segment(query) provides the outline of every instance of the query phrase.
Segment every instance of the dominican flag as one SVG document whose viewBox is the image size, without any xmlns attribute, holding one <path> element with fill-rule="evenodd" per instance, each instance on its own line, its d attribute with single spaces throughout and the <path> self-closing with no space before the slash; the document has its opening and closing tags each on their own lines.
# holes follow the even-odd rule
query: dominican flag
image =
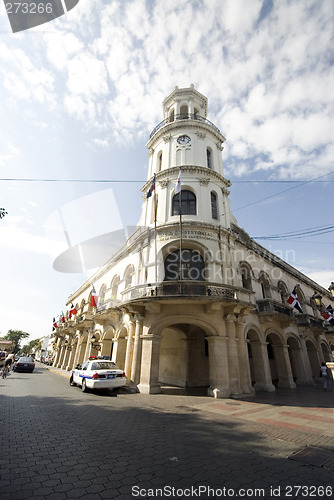
<svg viewBox="0 0 334 500">
<path fill-rule="evenodd" d="M 98 296 L 96 292 L 94 285 L 93 287 L 91 297 L 90 306 L 93 307 L 97 307 L 98 303 Z"/>
<path fill-rule="evenodd" d="M 290 296 L 287 300 L 287 302 L 295 308 L 301 313 L 303 313 L 296 290 L 296 288 L 295 286 Z"/>
<path fill-rule="evenodd" d="M 334 326 L 334 311 L 332 307 L 330 306 L 328 306 L 326 310 L 321 313 L 325 320 L 330 323 L 330 324 Z"/>
<path fill-rule="evenodd" d="M 154 190 L 155 190 L 156 175 L 155 173 L 149 190 L 147 193 L 146 199 L 147 198 L 151 197 Z"/>
<path fill-rule="evenodd" d="M 64 323 L 65 321 L 65 317 L 63 312 L 62 310 L 61 318 L 61 322 Z"/>
<path fill-rule="evenodd" d="M 56 321 L 55 317 L 53 317 L 53 332 L 57 327 L 58 329 L 58 325 Z"/>
<path fill-rule="evenodd" d="M 74 305 L 72 304 L 74 303 L 71 303 L 71 307 L 69 313 L 69 318 L 70 318 L 78 313 L 77 312 L 77 311 Z"/>
<path fill-rule="evenodd" d="M 175 194 L 177 194 L 181 192 L 181 169 L 180 169 L 176 184 L 175 190 Z"/>
</svg>

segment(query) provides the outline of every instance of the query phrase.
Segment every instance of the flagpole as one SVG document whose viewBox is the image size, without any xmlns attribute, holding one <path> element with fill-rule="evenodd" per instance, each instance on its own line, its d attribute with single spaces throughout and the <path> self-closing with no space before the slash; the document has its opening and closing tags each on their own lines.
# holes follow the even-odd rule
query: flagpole
<svg viewBox="0 0 334 500">
<path fill-rule="evenodd" d="M 158 280 L 157 275 L 157 196 L 155 192 L 154 197 L 154 225 L 155 243 L 155 282 L 156 284 Z"/>
<path fill-rule="evenodd" d="M 181 199 L 182 189 L 182 185 L 180 182 L 179 201 L 179 215 L 180 235 L 180 249 L 179 268 L 179 278 L 181 282 L 182 280 L 182 203 Z M 180 172 L 179 174 L 181 180 L 181 166 L 180 168 Z M 180 293 L 181 291 L 181 284 L 180 286 Z"/>
</svg>

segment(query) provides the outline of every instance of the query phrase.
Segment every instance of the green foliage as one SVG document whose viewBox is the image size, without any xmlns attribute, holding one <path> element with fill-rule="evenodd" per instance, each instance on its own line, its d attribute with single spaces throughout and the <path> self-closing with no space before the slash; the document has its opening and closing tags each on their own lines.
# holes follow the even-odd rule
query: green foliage
<svg viewBox="0 0 334 500">
<path fill-rule="evenodd" d="M 42 344 L 42 339 L 35 339 L 33 340 L 32 340 L 27 344 L 23 346 L 21 350 L 23 354 L 28 355 L 26 354 L 31 354 L 34 349 L 40 349 Z"/>
<path fill-rule="evenodd" d="M 1 219 L 7 214 L 8 214 L 7 210 L 6 212 L 4 208 L 0 208 L 0 219 Z"/>
<path fill-rule="evenodd" d="M 3 337 L 4 339 L 9 340 L 13 342 L 14 346 L 13 352 L 16 353 L 20 350 L 20 343 L 23 338 L 26 338 L 30 336 L 30 334 L 22 331 L 14 330 L 8 330 L 7 334 Z"/>
</svg>

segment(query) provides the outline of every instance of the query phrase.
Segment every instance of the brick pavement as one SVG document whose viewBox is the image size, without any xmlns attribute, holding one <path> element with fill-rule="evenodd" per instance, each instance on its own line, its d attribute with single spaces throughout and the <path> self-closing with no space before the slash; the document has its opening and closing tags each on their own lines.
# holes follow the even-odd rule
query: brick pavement
<svg viewBox="0 0 334 500">
<path fill-rule="evenodd" d="M 334 459 L 333 424 L 333 392 L 323 393 L 320 387 L 309 387 L 291 391 L 280 390 L 273 394 L 259 394 L 255 397 L 239 400 L 216 400 L 201 396 L 187 396 L 176 390 L 157 395 L 130 394 L 122 393 L 117 398 L 92 393 L 82 394 L 79 388 L 69 387 L 67 378 L 70 373 L 57 370 L 57 375 L 39 366 L 32 378 L 25 374 L 11 374 L 8 380 L 0 384 L 0 415 L 2 434 L 2 450 L 8 450 L 0 459 L 1 473 L 0 492 L 2 500 L 56 500 L 80 498 L 84 500 L 150 498 L 154 497 L 173 498 L 243 498 L 241 488 L 249 490 L 248 495 L 264 498 L 289 498 L 332 498 Z M 305 455 L 292 459 L 286 458 L 304 449 L 308 445 L 306 452 L 319 450 L 321 466 L 309 465 Z M 299 484 L 305 488 L 296 495 Z"/>
</svg>

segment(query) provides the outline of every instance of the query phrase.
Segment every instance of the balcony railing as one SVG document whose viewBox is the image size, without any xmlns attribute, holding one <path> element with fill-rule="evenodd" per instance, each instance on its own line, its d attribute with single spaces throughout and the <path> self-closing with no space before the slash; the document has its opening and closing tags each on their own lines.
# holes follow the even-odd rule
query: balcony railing
<svg viewBox="0 0 334 500">
<path fill-rule="evenodd" d="M 154 128 L 149 137 L 150 138 L 161 128 L 166 125 L 173 122 L 181 120 L 196 120 L 204 123 L 209 125 L 213 127 L 220 133 L 221 133 L 219 129 L 210 121 L 203 117 L 196 114 L 178 114 L 173 117 L 169 117 L 164 120 L 161 122 Z"/>
<path fill-rule="evenodd" d="M 268 298 L 268 299 L 257 300 L 257 305 L 258 313 L 271 313 L 282 314 L 289 317 L 293 317 L 292 309 L 288 307 L 273 300 Z"/>
<path fill-rule="evenodd" d="M 209 297 L 222 299 L 230 301 L 236 299 L 236 292 L 232 289 L 224 285 L 212 284 L 192 280 L 194 281 L 177 281 L 165 282 L 154 285 L 142 285 L 130 288 L 122 293 L 124 301 L 128 301 L 142 298 L 163 297 Z"/>
</svg>

